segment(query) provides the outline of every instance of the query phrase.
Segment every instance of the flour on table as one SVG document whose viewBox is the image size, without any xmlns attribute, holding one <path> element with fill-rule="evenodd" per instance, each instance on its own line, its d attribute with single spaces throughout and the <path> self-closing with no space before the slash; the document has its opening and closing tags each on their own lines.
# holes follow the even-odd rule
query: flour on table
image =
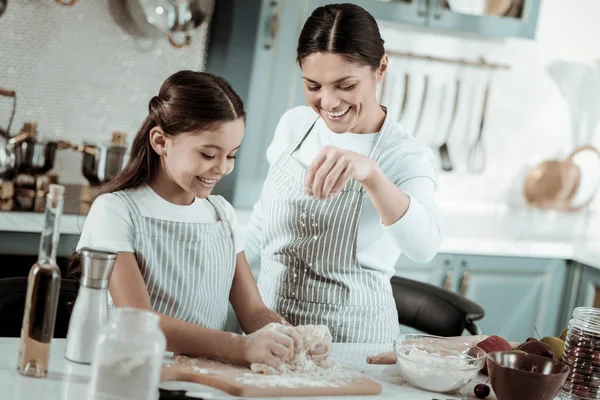
<svg viewBox="0 0 600 400">
<path fill-rule="evenodd" d="M 331 366 L 329 360 L 315 360 L 310 353 L 312 349 L 317 346 L 325 348 L 325 353 L 328 353 L 332 342 L 332 337 L 328 327 L 324 325 L 301 325 L 294 328 L 303 339 L 303 348 L 297 349 L 292 360 L 287 360 L 277 369 L 265 364 L 254 363 L 250 366 L 253 372 L 267 375 L 288 374 L 298 372 L 308 372 L 326 369 Z"/>
<path fill-rule="evenodd" d="M 192 370 L 197 373 L 202 374 L 210 374 L 211 372 L 210 370 L 203 368 L 201 368 L 197 366 L 192 366 Z"/>
<path fill-rule="evenodd" d="M 324 365 L 314 365 L 312 370 L 300 370 L 293 371 L 287 370 L 276 375 L 255 373 L 248 372 L 236 378 L 236 382 L 245 385 L 255 387 L 266 388 L 285 387 L 289 388 L 312 387 L 342 387 L 353 383 L 362 378 L 361 373 L 346 368 L 332 360 L 328 360 Z"/>
</svg>

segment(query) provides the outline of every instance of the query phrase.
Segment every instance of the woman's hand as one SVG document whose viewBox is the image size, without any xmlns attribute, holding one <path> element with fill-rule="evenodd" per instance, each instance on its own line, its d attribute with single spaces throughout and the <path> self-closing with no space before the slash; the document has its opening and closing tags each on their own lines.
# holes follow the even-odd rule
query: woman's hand
<svg viewBox="0 0 600 400">
<path fill-rule="evenodd" d="M 348 180 L 354 179 L 361 183 L 364 183 L 374 176 L 379 167 L 376 162 L 365 156 L 351 151 L 329 146 L 325 146 L 319 153 L 309 168 L 305 182 L 306 193 L 313 198 L 326 199 L 335 195 L 341 191 Z"/>
<path fill-rule="evenodd" d="M 281 363 L 289 359 L 293 358 L 296 350 L 303 347 L 303 342 L 301 337 L 293 327 L 277 323 L 271 323 L 249 335 L 243 337 L 244 343 L 244 360 L 248 363 L 259 363 L 268 365 L 274 368 L 278 368 Z"/>
</svg>

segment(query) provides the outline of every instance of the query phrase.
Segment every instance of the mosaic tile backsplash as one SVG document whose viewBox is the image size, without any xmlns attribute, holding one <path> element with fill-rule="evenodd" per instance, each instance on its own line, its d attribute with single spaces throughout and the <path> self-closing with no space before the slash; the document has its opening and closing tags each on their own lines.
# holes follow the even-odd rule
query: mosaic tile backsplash
<svg viewBox="0 0 600 400">
<path fill-rule="evenodd" d="M 77 143 L 85 141 L 100 143 L 109 141 L 113 131 L 125 131 L 130 144 L 139 125 L 146 116 L 148 100 L 157 93 L 162 81 L 171 74 L 181 69 L 204 70 L 209 25 L 212 14 L 213 0 L 203 1 L 201 5 L 208 18 L 195 32 L 190 47 L 186 49 L 176 49 L 164 38 L 160 38 L 153 44 L 148 40 L 137 40 L 128 34 L 127 17 L 124 0 L 80 0 L 72 7 L 61 6 L 53 0 L 9 0 L 6 11 L 0 18 L 0 87 L 14 89 L 17 94 L 17 108 L 11 131 L 15 135 L 26 121 L 37 121 L 39 134 L 42 138 L 62 139 Z M 64 149 L 57 156 L 55 167 L 61 183 L 87 183 L 81 172 L 81 154 Z M 10 114 L 12 99 L 0 97 L 0 126 L 6 127 Z"/>
</svg>

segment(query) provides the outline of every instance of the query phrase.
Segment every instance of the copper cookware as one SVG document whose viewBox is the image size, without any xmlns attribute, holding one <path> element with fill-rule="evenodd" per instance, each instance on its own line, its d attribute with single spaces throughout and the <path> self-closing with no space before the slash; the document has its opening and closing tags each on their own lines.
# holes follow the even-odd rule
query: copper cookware
<svg viewBox="0 0 600 400">
<path fill-rule="evenodd" d="M 574 211 L 581 209 L 592 201 L 597 187 L 593 189 L 589 195 L 582 201 L 577 204 L 571 203 L 580 189 L 580 184 L 582 180 L 582 170 L 574 160 L 575 156 L 585 151 L 590 151 L 597 155 L 600 160 L 600 152 L 592 146 L 580 146 L 572 151 L 565 160 L 548 160 L 541 163 L 530 170 L 525 180 L 524 187 L 524 195 L 526 200 L 529 204 L 538 208 Z"/>
</svg>

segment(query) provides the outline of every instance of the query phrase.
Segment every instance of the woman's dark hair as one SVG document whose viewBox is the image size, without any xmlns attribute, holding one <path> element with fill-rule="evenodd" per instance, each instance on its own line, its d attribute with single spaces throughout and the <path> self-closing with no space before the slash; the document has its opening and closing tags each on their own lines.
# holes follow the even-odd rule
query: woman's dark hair
<svg viewBox="0 0 600 400">
<path fill-rule="evenodd" d="M 117 191 L 137 188 L 151 181 L 157 172 L 160 160 L 150 143 L 150 131 L 155 127 L 160 127 L 167 135 L 174 136 L 181 134 L 209 130 L 220 123 L 246 117 L 242 100 L 225 79 L 209 73 L 184 70 L 172 75 L 165 80 L 156 96 L 151 99 L 148 106 L 148 114 L 138 131 L 133 141 L 128 162 L 122 171 L 112 180 L 99 188 L 96 196 Z M 75 253 L 69 261 L 67 277 L 79 280 L 80 271 L 79 264 L 79 254 Z"/>
<path fill-rule="evenodd" d="M 300 65 L 303 59 L 310 54 L 324 52 L 339 54 L 349 61 L 365 66 L 370 66 L 374 71 L 378 68 L 385 53 L 384 41 L 381 37 L 378 26 L 373 16 L 360 6 L 348 3 L 341 4 L 330 4 L 315 9 L 304 25 L 299 37 L 297 49 L 297 60 Z"/>
<path fill-rule="evenodd" d="M 150 112 L 139 129 L 133 141 L 128 162 L 120 174 L 100 188 L 97 195 L 130 189 L 134 189 L 150 182 L 158 170 L 159 156 L 151 147 L 149 133 L 155 127 L 160 127 L 167 135 L 174 136 L 185 133 L 209 130 L 220 123 L 246 116 L 241 98 L 237 94 L 225 79 L 209 73 L 184 70 L 176 73 L 167 78 L 160 88 L 159 93 L 150 100 L 148 108 Z"/>
</svg>

